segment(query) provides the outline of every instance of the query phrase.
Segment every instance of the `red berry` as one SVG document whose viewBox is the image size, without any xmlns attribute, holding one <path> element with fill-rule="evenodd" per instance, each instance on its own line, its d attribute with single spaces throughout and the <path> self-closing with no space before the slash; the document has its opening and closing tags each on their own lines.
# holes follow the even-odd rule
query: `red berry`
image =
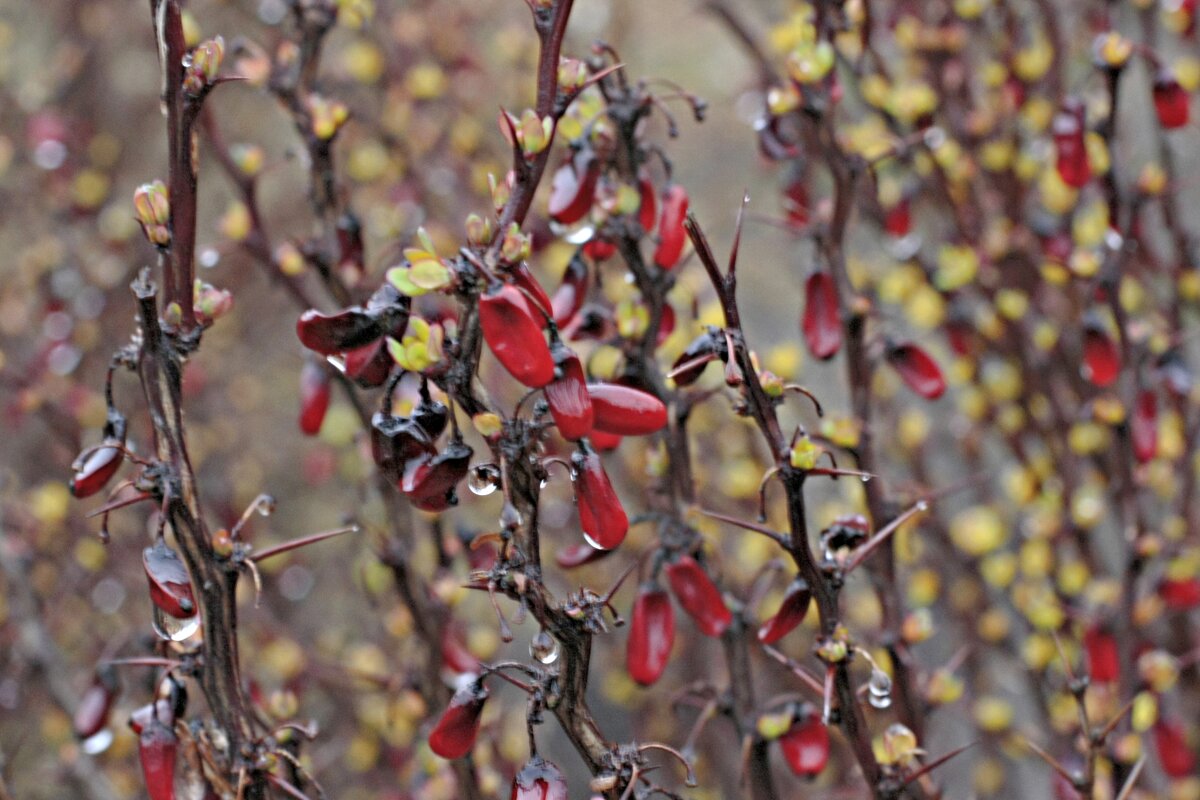
<svg viewBox="0 0 1200 800">
<path fill-rule="evenodd" d="M 568 796 L 566 780 L 560 770 L 552 763 L 538 756 L 533 756 L 513 778 L 510 800 L 567 800 Z"/>
<path fill-rule="evenodd" d="M 594 428 L 601 431 L 623 435 L 645 435 L 662 429 L 667 423 L 667 408 L 656 396 L 634 388 L 610 383 L 592 383 L 588 387 L 594 410 Z"/>
<path fill-rule="evenodd" d="M 377 412 L 372 418 L 371 441 L 373 458 L 382 473 L 391 481 L 399 481 L 410 461 L 421 458 L 432 458 L 436 453 L 436 449 L 427 431 L 416 419 L 403 418 Z"/>
<path fill-rule="evenodd" d="M 551 300 L 552 315 L 556 325 L 563 327 L 571 320 L 583 305 L 587 293 L 588 271 L 586 262 L 577 252 L 568 263 L 559 287 L 555 292 Z"/>
<path fill-rule="evenodd" d="M 572 463 L 575 473 L 574 485 L 581 526 L 587 542 L 598 549 L 609 550 L 616 548 L 624 539 L 629 527 L 628 518 L 619 499 L 614 490 L 597 453 L 586 446 L 572 454 Z"/>
<path fill-rule="evenodd" d="M 801 578 L 797 578 L 788 588 L 778 611 L 758 629 L 757 637 L 763 644 L 774 644 L 799 625 L 806 616 L 812 598 L 811 587 Z"/>
<path fill-rule="evenodd" d="M 594 237 L 583 245 L 582 249 L 584 254 L 596 262 L 604 261 L 615 253 L 617 248 L 614 242 L 598 237 Z"/>
<path fill-rule="evenodd" d="M 400 489 L 417 507 L 427 511 L 441 511 L 455 504 L 457 500 L 455 489 L 458 483 L 466 477 L 473 450 L 462 441 L 450 441 L 441 453 L 431 456 L 421 456 L 408 461 L 400 481 Z"/>
<path fill-rule="evenodd" d="M 652 586 L 643 586 L 635 600 L 631 614 L 629 638 L 627 644 L 626 663 L 629 674 L 639 685 L 648 686 L 654 684 L 661 677 L 668 663 L 674 640 L 675 631 L 673 610 L 667 593 Z"/>
<path fill-rule="evenodd" d="M 1104 328 L 1096 322 L 1085 325 L 1083 347 L 1084 362 L 1082 371 L 1085 378 L 1097 387 L 1107 387 L 1115 382 L 1120 372 L 1121 360 L 1117 345 Z"/>
<path fill-rule="evenodd" d="M 515 379 L 532 388 L 540 388 L 554 379 L 554 363 L 542 331 L 540 313 L 531 308 L 525 296 L 514 285 L 504 284 L 479 298 L 479 318 L 484 338 L 496 358 Z"/>
<path fill-rule="evenodd" d="M 345 353 L 345 374 L 363 388 L 375 388 L 381 386 L 386 382 L 395 363 L 385 344 L 385 339 L 381 338 L 360 348 L 356 348 Z"/>
<path fill-rule="evenodd" d="M 1083 104 L 1076 98 L 1067 98 L 1052 121 L 1052 135 L 1056 149 L 1056 169 L 1064 183 L 1073 188 L 1080 188 L 1088 183 L 1092 176 L 1085 140 L 1085 110 Z"/>
<path fill-rule="evenodd" d="M 143 551 L 143 567 L 149 583 L 150 596 L 153 602 L 162 612 L 179 619 L 188 619 L 195 615 L 196 609 L 192 586 L 185 565 L 176 552 L 167 545 L 160 537 L 154 544 Z"/>
<path fill-rule="evenodd" d="M 111 667 L 98 671 L 94 681 L 84 693 L 76 708 L 73 720 L 74 734 L 80 739 L 88 739 L 107 727 L 112 706 L 117 694 L 118 686 L 115 674 Z"/>
<path fill-rule="evenodd" d="M 809 714 L 806 718 L 794 724 L 779 740 L 782 752 L 787 763 L 794 773 L 802 777 L 811 777 L 820 773 L 826 766 L 830 751 L 830 743 L 827 729 L 817 714 Z"/>
<path fill-rule="evenodd" d="M 725 604 L 720 592 L 701 565 L 691 556 L 686 554 L 666 567 L 667 578 L 671 588 L 681 606 L 694 620 L 703 634 L 714 637 L 721 636 L 732 622 L 732 614 Z"/>
<path fill-rule="evenodd" d="M 302 344 L 309 349 L 325 355 L 334 355 L 365 346 L 383 336 L 386 332 L 377 315 L 371 314 L 360 308 L 349 308 L 335 314 L 327 315 L 311 309 L 303 313 L 297 323 L 297 334 Z"/>
<path fill-rule="evenodd" d="M 644 174 L 639 180 L 640 202 L 638 217 L 639 222 L 644 232 L 649 233 L 654 227 L 657 216 L 657 200 L 653 184 Z"/>
<path fill-rule="evenodd" d="M 468 754 L 474 746 L 478 733 L 481 713 L 489 694 L 487 688 L 477 680 L 457 690 L 438 720 L 429 738 L 429 744 L 432 751 L 443 758 L 450 759 L 460 758 Z"/>
<path fill-rule="evenodd" d="M 559 550 L 555 556 L 555 561 L 558 566 L 564 569 L 572 569 L 601 559 L 615 551 L 598 549 L 585 542 L 579 542 L 567 546 Z"/>
<path fill-rule="evenodd" d="M 567 347 L 559 343 L 552 349 L 559 376 L 544 387 L 544 394 L 556 426 L 563 437 L 572 441 L 580 439 L 591 432 L 593 424 L 593 408 L 582 365 L 577 355 Z"/>
<path fill-rule="evenodd" d="M 552 177 L 548 209 L 550 217 L 556 222 L 566 225 L 572 225 L 584 217 L 592 207 L 595 188 L 600 174 L 600 167 L 594 153 L 589 149 L 584 149 L 566 159 Z"/>
<path fill-rule="evenodd" d="M 836 288 L 832 275 L 824 271 L 818 271 L 811 274 L 805 283 L 805 304 L 802 322 L 802 328 L 807 346 L 814 356 L 823 360 L 833 357 L 841 347 L 843 334 L 842 323 Z"/>
<path fill-rule="evenodd" d="M 1158 450 L 1157 395 L 1151 390 L 1142 390 L 1137 396 L 1130 422 L 1130 430 L 1132 445 L 1135 457 L 1141 463 L 1146 463 L 1154 458 Z"/>
<path fill-rule="evenodd" d="M 887 352 L 887 360 L 910 389 L 925 398 L 932 400 L 941 396 L 946 388 L 945 380 L 936 362 L 922 349 L 911 342 L 890 346 Z"/>
<path fill-rule="evenodd" d="M 440 654 L 443 667 L 457 674 L 477 673 L 479 667 L 479 662 L 467 649 L 460 636 L 458 629 L 453 625 L 443 625 L 440 640 Z"/>
<path fill-rule="evenodd" d="M 659 242 L 654 255 L 654 263 L 662 269 L 671 269 L 679 262 L 688 235 L 683 225 L 689 202 L 686 190 L 681 185 L 673 185 L 664 194 L 662 215 L 659 224 Z"/>
<path fill-rule="evenodd" d="M 1153 736 L 1160 763 L 1165 773 L 1172 778 L 1194 777 L 1196 768 L 1196 758 L 1189 748 L 1182 724 L 1174 720 L 1161 718 L 1153 727 Z"/>
<path fill-rule="evenodd" d="M 1168 608 L 1178 611 L 1188 611 L 1200 607 L 1200 578 L 1192 577 L 1177 579 L 1163 578 L 1158 587 L 1158 593 Z"/>
<path fill-rule="evenodd" d="M 552 315 L 552 301 L 538 280 L 533 275 L 526 262 L 520 262 L 512 267 L 509 272 L 513 279 L 515 285 L 526 293 L 527 299 L 532 299 L 536 306 L 533 310 L 535 313 L 540 312 L 542 317 Z"/>
<path fill-rule="evenodd" d="M 177 739 L 171 727 L 159 720 L 157 715 L 152 714 L 139 735 L 138 751 L 148 795 L 151 800 L 175 800 L 174 782 L 177 747 Z"/>
<path fill-rule="evenodd" d="M 1088 674 L 1091 680 L 1097 682 L 1112 682 L 1119 679 L 1119 662 L 1117 641 L 1112 633 L 1097 625 L 1090 628 L 1084 633 L 1084 643 L 1087 660 Z"/>
<path fill-rule="evenodd" d="M 124 454 L 120 446 L 122 443 L 106 439 L 106 443 L 92 451 L 73 476 L 71 484 L 72 494 L 78 498 L 86 498 L 100 491 L 113 477 L 123 462 Z"/>
<path fill-rule="evenodd" d="M 1169 70 L 1163 70 L 1157 75 L 1153 85 L 1152 94 L 1156 113 L 1163 128 L 1168 129 L 1178 128 L 1186 125 L 1189 120 L 1189 97 L 1187 92 L 1179 83 Z"/>
<path fill-rule="evenodd" d="M 894 238 L 903 238 L 911 232 L 911 204 L 907 198 L 903 198 L 890 208 L 885 211 L 884 226 L 887 233 Z"/>
<path fill-rule="evenodd" d="M 308 436 L 315 436 L 320 430 L 331 400 L 331 383 L 328 371 L 325 366 L 318 361 L 309 358 L 302 368 L 300 379 L 300 409 L 299 425 L 302 433 Z"/>
<path fill-rule="evenodd" d="M 802 228 L 808 224 L 810 213 L 810 200 L 803 176 L 797 176 L 784 188 L 782 204 L 788 224 L 796 228 Z"/>
</svg>

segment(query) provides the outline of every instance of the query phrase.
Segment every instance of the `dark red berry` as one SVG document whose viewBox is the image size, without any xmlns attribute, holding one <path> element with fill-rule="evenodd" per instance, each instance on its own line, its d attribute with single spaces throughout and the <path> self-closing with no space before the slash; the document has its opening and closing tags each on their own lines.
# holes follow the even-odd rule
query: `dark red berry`
<svg viewBox="0 0 1200 800">
<path fill-rule="evenodd" d="M 802 328 L 807 346 L 814 356 L 823 360 L 832 358 L 841 347 L 843 331 L 838 298 L 833 276 L 824 271 L 818 271 L 811 274 L 805 283 L 805 304 L 802 322 Z"/>
<path fill-rule="evenodd" d="M 595 188 L 600 174 L 600 167 L 594 153 L 589 149 L 583 149 L 566 159 L 552 177 L 548 209 L 550 217 L 556 222 L 566 225 L 574 224 L 584 217 L 592 207 Z"/>
<path fill-rule="evenodd" d="M 138 751 L 148 795 L 151 800 L 174 800 L 174 782 L 177 747 L 177 738 L 172 728 L 158 719 L 158 715 L 151 715 L 149 721 L 142 729 L 139 735 Z"/>
<path fill-rule="evenodd" d="M 662 429 L 667 423 L 667 408 L 657 397 L 641 390 L 617 384 L 605 383 L 592 383 L 588 387 L 594 410 L 594 426 L 597 430 L 623 435 L 646 435 Z"/>
<path fill-rule="evenodd" d="M 801 578 L 796 578 L 788 588 L 778 611 L 759 628 L 756 636 L 763 644 L 774 644 L 798 626 L 806 616 L 811 600 L 812 594 L 810 585 Z"/>
<path fill-rule="evenodd" d="M 154 544 L 143 551 L 143 567 L 149 583 L 150 595 L 153 602 L 162 612 L 179 619 L 187 619 L 195 615 L 196 609 L 193 591 L 185 565 L 176 552 L 167 545 L 160 537 Z"/>
<path fill-rule="evenodd" d="M 1086 655 L 1089 678 L 1095 682 L 1112 682 L 1119 679 L 1119 662 L 1117 642 L 1112 633 L 1097 624 L 1085 632 L 1083 641 Z"/>
<path fill-rule="evenodd" d="M 662 269 L 671 269 L 679 262 L 687 237 L 683 224 L 687 213 L 689 202 L 687 192 L 682 186 L 675 184 L 664 193 L 662 214 L 659 223 L 659 242 L 654 255 L 654 263 Z"/>
<path fill-rule="evenodd" d="M 432 751 L 443 758 L 450 759 L 460 758 L 468 754 L 474 746 L 479 730 L 480 716 L 489 693 L 487 688 L 477 680 L 457 690 L 429 736 L 429 744 Z"/>
<path fill-rule="evenodd" d="M 1052 123 L 1052 136 L 1056 149 L 1056 170 L 1065 184 L 1074 188 L 1081 188 L 1089 182 L 1092 174 L 1085 142 L 1085 110 L 1081 101 L 1074 97 L 1070 97 L 1065 100 L 1061 109 L 1055 116 Z"/>
<path fill-rule="evenodd" d="M 1084 326 L 1083 352 L 1084 362 L 1082 371 L 1085 378 L 1098 387 L 1107 387 L 1115 382 L 1120 372 L 1121 360 L 1117 345 L 1100 323 L 1090 322 Z"/>
<path fill-rule="evenodd" d="M 629 638 L 627 644 L 626 663 L 629 674 L 639 685 L 650 686 L 659 679 L 667 666 L 673 645 L 675 632 L 673 610 L 667 592 L 652 586 L 643 586 L 636 597 L 631 614 Z"/>
<path fill-rule="evenodd" d="M 913 391 L 927 399 L 936 399 L 942 395 L 946 388 L 945 380 L 936 362 L 922 349 L 911 343 L 902 343 L 888 348 L 887 357 L 888 362 L 897 372 L 905 384 Z"/>
<path fill-rule="evenodd" d="M 559 287 L 551 299 L 552 315 L 556 325 L 563 327 L 571 320 L 583 305 L 587 295 L 588 268 L 586 263 L 577 252 L 568 263 Z"/>
<path fill-rule="evenodd" d="M 829 732 L 817 714 L 813 713 L 798 721 L 778 740 L 786 762 L 795 774 L 802 777 L 812 777 L 823 771 L 828 761 L 830 750 Z"/>
<path fill-rule="evenodd" d="M 732 616 L 719 591 L 702 566 L 690 555 L 684 555 L 666 566 L 666 572 L 669 584 L 681 606 L 692 618 L 705 636 L 720 637 L 732 622 Z"/>
<path fill-rule="evenodd" d="M 321 362 L 314 359 L 307 359 L 302 369 L 300 379 L 300 408 L 299 425 L 302 433 L 308 436 L 314 436 L 318 434 L 322 425 L 331 400 L 331 383 L 328 370 Z"/>
<path fill-rule="evenodd" d="M 628 517 L 604 469 L 599 455 L 585 444 L 581 449 L 572 454 L 572 464 L 575 474 L 574 483 L 576 499 L 582 530 L 589 544 L 601 550 L 610 550 L 619 546 L 624 539 L 629 527 Z"/>
<path fill-rule="evenodd" d="M 541 314 L 532 308 L 522 292 L 513 285 L 503 284 L 479 298 L 479 317 L 484 339 L 502 366 L 521 383 L 532 388 L 540 388 L 554 379 L 554 363 L 542 331 Z"/>
<path fill-rule="evenodd" d="M 552 763 L 539 756 L 534 756 L 518 771 L 513 780 L 510 800 L 567 800 L 568 796 L 566 780 L 561 771 Z"/>
<path fill-rule="evenodd" d="M 1160 123 L 1164 129 L 1173 129 L 1185 126 L 1189 120 L 1189 97 L 1187 92 L 1169 70 L 1161 70 L 1156 77 L 1152 89 L 1153 103 Z"/>
<path fill-rule="evenodd" d="M 552 416 L 560 434 L 566 439 L 574 441 L 582 438 L 591 432 L 593 424 L 593 407 L 582 365 L 577 355 L 565 345 L 557 342 L 552 351 L 559 376 L 544 387 L 544 394 Z"/>
<path fill-rule="evenodd" d="M 1152 390 L 1142 390 L 1137 396 L 1130 422 L 1131 441 L 1135 457 L 1139 462 L 1144 463 L 1154 459 L 1158 449 L 1157 396 Z"/>
</svg>

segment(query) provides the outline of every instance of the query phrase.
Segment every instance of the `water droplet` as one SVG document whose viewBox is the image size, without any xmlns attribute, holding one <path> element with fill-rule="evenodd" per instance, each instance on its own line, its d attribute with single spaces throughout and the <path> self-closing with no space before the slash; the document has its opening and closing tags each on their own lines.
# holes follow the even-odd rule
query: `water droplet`
<svg viewBox="0 0 1200 800">
<path fill-rule="evenodd" d="M 917 502 L 916 507 L 917 511 L 927 511 L 929 507 L 928 502 L 923 500 Z"/>
<path fill-rule="evenodd" d="M 583 538 L 588 545 L 597 550 L 607 550 L 608 548 L 603 547 L 595 540 L 586 533 L 588 532 L 583 532 Z"/>
<path fill-rule="evenodd" d="M 889 708 L 892 702 L 890 695 L 885 695 L 879 696 L 871 693 L 869 697 L 869 702 L 872 707 L 880 710 Z"/>
<path fill-rule="evenodd" d="M 549 476 L 542 478 L 539 483 L 539 488 L 544 490 L 549 483 Z"/>
<path fill-rule="evenodd" d="M 81 749 L 86 753 L 90 755 L 97 755 L 107 750 L 113 741 L 114 735 L 110 729 L 105 728 L 85 740 L 81 743 Z"/>
<path fill-rule="evenodd" d="M 156 634 L 161 638 L 168 641 L 182 641 L 188 639 L 200 629 L 200 618 L 198 613 L 188 618 L 180 619 L 167 614 L 157 607 L 153 606 L 152 626 Z"/>
<path fill-rule="evenodd" d="M 865 484 L 870 482 L 872 476 L 864 474 L 860 476 L 860 480 Z"/>
<path fill-rule="evenodd" d="M 532 638 L 529 649 L 531 656 L 544 665 L 552 664 L 559 658 L 559 649 L 556 641 L 545 630 L 541 630 Z"/>
<path fill-rule="evenodd" d="M 488 463 L 475 466 L 471 470 L 468 476 L 468 487 L 473 494 L 480 496 L 486 496 L 495 492 L 500 485 L 501 481 L 500 471 L 496 465 Z"/>
</svg>

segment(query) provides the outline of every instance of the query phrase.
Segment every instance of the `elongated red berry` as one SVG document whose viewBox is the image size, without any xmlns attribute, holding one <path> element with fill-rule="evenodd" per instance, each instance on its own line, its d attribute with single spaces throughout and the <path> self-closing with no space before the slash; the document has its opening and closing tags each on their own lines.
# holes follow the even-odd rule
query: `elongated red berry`
<svg viewBox="0 0 1200 800">
<path fill-rule="evenodd" d="M 512 266 L 509 272 L 515 285 L 526 293 L 526 299 L 531 299 L 536 306 L 533 310 L 536 315 L 540 313 L 539 320 L 552 315 L 552 301 L 541 284 L 532 273 L 527 263 L 522 261 Z"/>
<path fill-rule="evenodd" d="M 577 355 L 565 345 L 557 342 L 552 351 L 559 376 L 544 387 L 543 391 L 552 416 L 560 434 L 566 439 L 574 441 L 582 438 L 591 432 L 593 424 L 593 407 L 582 365 Z"/>
<path fill-rule="evenodd" d="M 786 762 L 795 774 L 802 777 L 812 777 L 823 771 L 828 762 L 830 747 L 828 731 L 817 714 L 808 714 L 806 718 L 796 722 L 779 740 L 780 746 Z"/>
<path fill-rule="evenodd" d="M 431 441 L 437 439 L 445 429 L 449 420 L 449 408 L 440 401 L 429 399 L 423 399 L 413 410 L 410 418 L 427 434 Z"/>
<path fill-rule="evenodd" d="M 783 191 L 782 203 L 788 224 L 795 228 L 801 228 L 807 225 L 809 221 L 811 203 L 803 175 L 798 175 L 790 181 Z"/>
<path fill-rule="evenodd" d="M 153 602 L 161 611 L 175 618 L 186 619 L 195 615 L 196 609 L 192 586 L 185 565 L 176 552 L 167 545 L 160 537 L 154 544 L 143 551 L 143 567 L 149 583 L 150 595 Z"/>
<path fill-rule="evenodd" d="M 912 343 L 903 343 L 887 348 L 887 360 L 911 390 L 927 399 L 936 399 L 942 395 L 946 388 L 945 380 L 938 365 L 923 349 Z"/>
<path fill-rule="evenodd" d="M 799 625 L 806 616 L 812 597 L 811 587 L 803 578 L 796 578 L 788 588 L 778 611 L 759 628 L 756 636 L 763 644 L 774 644 Z"/>
<path fill-rule="evenodd" d="M 1065 184 L 1074 188 L 1081 188 L 1089 182 L 1092 174 L 1085 142 L 1085 110 L 1081 101 L 1072 97 L 1065 100 L 1061 109 L 1055 116 L 1052 123 L 1052 136 L 1056 150 L 1056 170 Z"/>
<path fill-rule="evenodd" d="M 561 283 L 551 299 L 552 315 L 555 322 L 560 328 L 566 325 L 582 307 L 587 295 L 588 267 L 583 258 L 577 252 L 567 264 Z"/>
<path fill-rule="evenodd" d="M 84 693 L 76 707 L 73 722 L 74 733 L 80 739 L 88 739 L 103 730 L 108 724 L 112 706 L 118 691 L 118 685 L 115 673 L 111 665 L 98 670 L 93 682 Z"/>
<path fill-rule="evenodd" d="M 480 297 L 479 304 L 479 317 L 484 338 L 497 359 L 511 375 L 523 384 L 532 388 L 540 388 L 554 379 L 554 363 L 542 331 L 541 315 L 533 309 L 519 289 L 512 285 L 504 284 Z"/>
<path fill-rule="evenodd" d="M 679 262 L 687 237 L 683 224 L 688 208 L 689 200 L 686 190 L 677 184 L 670 187 L 664 194 L 662 212 L 659 224 L 659 242 L 654 255 L 654 263 L 662 269 L 671 269 Z"/>
<path fill-rule="evenodd" d="M 1153 101 L 1159 121 L 1164 129 L 1174 129 L 1187 125 L 1189 118 L 1189 95 L 1168 68 L 1159 72 L 1155 79 L 1152 90 Z"/>
<path fill-rule="evenodd" d="M 424 457 L 432 458 L 436 453 L 436 448 L 424 427 L 415 419 L 398 417 L 377 412 L 372 418 L 371 436 L 372 454 L 375 462 L 381 471 L 389 480 L 399 481 L 410 461 Z"/>
<path fill-rule="evenodd" d="M 177 738 L 171 727 L 159 720 L 156 715 L 151 715 L 148 723 L 144 726 L 139 735 L 138 751 L 148 796 L 152 800 L 175 800 L 174 786 L 175 766 L 178 745 Z"/>
<path fill-rule="evenodd" d="M 395 363 L 382 337 L 381 338 L 373 342 L 345 353 L 345 374 L 363 388 L 375 388 L 381 386 L 386 382 Z"/>
<path fill-rule="evenodd" d="M 646 435 L 662 429 L 667 423 L 667 410 L 664 404 L 653 395 L 635 388 L 609 383 L 592 383 L 588 387 L 594 410 L 594 426 L 597 430 L 623 435 Z"/>
<path fill-rule="evenodd" d="M 693 384 L 701 375 L 710 361 L 727 358 L 727 345 L 723 336 L 716 328 L 709 328 L 692 340 L 672 365 L 671 377 L 677 386 L 684 387 Z"/>
<path fill-rule="evenodd" d="M 626 657 L 626 665 L 631 678 L 640 685 L 648 686 L 658 681 L 667 666 L 673 645 L 675 632 L 674 615 L 670 600 L 666 592 L 651 585 L 640 588 L 632 609 Z"/>
<path fill-rule="evenodd" d="M 807 346 L 814 356 L 823 360 L 833 357 L 841 347 L 843 333 L 841 316 L 835 284 L 832 275 L 824 271 L 818 271 L 811 274 L 805 283 L 805 304 L 802 321 L 802 328 Z"/>
<path fill-rule="evenodd" d="M 299 425 L 302 433 L 308 436 L 315 436 L 320 430 L 331 400 L 331 383 L 328 371 L 323 364 L 313 359 L 307 359 L 302 369 L 300 379 L 300 408 Z"/>
<path fill-rule="evenodd" d="M 92 451 L 78 468 L 71 481 L 71 493 L 78 498 L 85 498 L 97 493 L 110 481 L 123 463 L 124 455 L 120 442 L 106 439 L 104 444 Z"/>
<path fill-rule="evenodd" d="M 670 587 L 681 606 L 693 619 L 703 634 L 718 638 L 732 622 L 732 614 L 725 604 L 721 594 L 704 569 L 691 555 L 686 554 L 666 566 L 666 573 Z"/>
<path fill-rule="evenodd" d="M 640 204 L 638 214 L 638 219 L 643 231 L 648 233 L 654 228 L 658 212 L 656 195 L 652 181 L 646 175 L 642 175 L 639 179 Z"/>
<path fill-rule="evenodd" d="M 616 252 L 617 247 L 615 243 L 607 239 L 598 236 L 591 239 L 583 245 L 582 252 L 594 261 L 599 262 L 606 260 Z"/>
<path fill-rule="evenodd" d="M 480 718 L 485 702 L 489 695 L 488 689 L 477 680 L 457 690 L 447 707 L 439 718 L 429 738 L 429 744 L 432 751 L 443 758 L 454 759 L 463 757 L 471 751 L 478 735 Z"/>
<path fill-rule="evenodd" d="M 1111 632 L 1098 625 L 1090 628 L 1085 632 L 1083 641 L 1086 655 L 1089 678 L 1094 682 L 1111 682 L 1119 679 L 1119 662 L 1117 641 Z"/>
<path fill-rule="evenodd" d="M 1158 407 L 1157 396 L 1152 390 L 1142 390 L 1137 396 L 1130 422 L 1131 441 L 1135 458 L 1142 464 L 1154 459 L 1158 449 Z"/>
<path fill-rule="evenodd" d="M 1083 355 L 1084 361 L 1082 369 L 1084 377 L 1094 385 L 1100 387 L 1110 386 L 1117 380 L 1121 366 L 1121 359 L 1117 345 L 1104 328 L 1099 323 L 1089 323 L 1085 325 L 1083 343 Z"/>
<path fill-rule="evenodd" d="M 387 332 L 379 316 L 357 307 L 345 309 L 330 316 L 311 309 L 303 313 L 297 323 L 297 334 L 302 344 L 309 349 L 325 355 L 338 354 L 364 346 L 382 337 Z"/>
<path fill-rule="evenodd" d="M 1200 577 L 1190 577 L 1188 578 L 1165 578 L 1158 584 L 1158 593 L 1168 608 L 1175 611 L 1189 611 L 1200 607 Z"/>
<path fill-rule="evenodd" d="M 1180 722 L 1167 718 L 1161 718 L 1154 725 L 1152 731 L 1158 758 L 1164 772 L 1171 778 L 1195 777 L 1197 765 L 1195 756 L 1189 748 L 1184 728 Z"/>
<path fill-rule="evenodd" d="M 571 459 L 574 472 L 574 483 L 576 499 L 582 529 L 587 542 L 598 549 L 610 550 L 619 546 L 624 539 L 629 527 L 628 517 L 604 469 L 599 455 L 592 448 L 585 446 L 573 453 Z"/>
<path fill-rule="evenodd" d="M 539 756 L 533 756 L 516 774 L 513 780 L 510 800 L 567 800 L 568 796 L 566 780 L 562 773 L 554 764 Z"/>
<path fill-rule="evenodd" d="M 450 441 L 438 455 L 430 457 L 419 457 L 407 462 L 399 487 L 417 507 L 427 511 L 442 511 L 457 503 L 455 488 L 467 475 L 473 450 L 462 441 Z"/>
<path fill-rule="evenodd" d="M 573 316 L 562 330 L 563 337 L 571 341 L 589 340 L 600 341 L 607 340 L 617 332 L 617 327 L 610 309 L 597 303 L 587 303 Z"/>
<path fill-rule="evenodd" d="M 592 207 L 595 188 L 600 174 L 600 167 L 594 153 L 589 149 L 583 149 L 566 159 L 552 177 L 550 197 L 548 203 L 548 213 L 555 222 L 566 225 L 571 225 L 583 218 Z"/>
<path fill-rule="evenodd" d="M 968 356 L 973 352 L 976 333 L 975 325 L 964 314 L 952 314 L 945 324 L 948 343 L 955 354 L 962 357 Z"/>
<path fill-rule="evenodd" d="M 903 238 L 911 232 L 912 225 L 911 210 L 911 201 L 907 198 L 902 198 L 897 203 L 886 210 L 884 217 L 884 226 L 887 233 L 894 238 Z"/>
</svg>

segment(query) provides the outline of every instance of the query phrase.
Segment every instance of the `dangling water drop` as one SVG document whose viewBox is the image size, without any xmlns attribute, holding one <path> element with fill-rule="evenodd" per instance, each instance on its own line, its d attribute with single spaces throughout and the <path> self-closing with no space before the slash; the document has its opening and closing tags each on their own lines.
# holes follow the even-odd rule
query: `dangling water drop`
<svg viewBox="0 0 1200 800">
<path fill-rule="evenodd" d="M 870 482 L 872 476 L 865 474 L 860 476 L 861 482 L 865 484 Z"/>
<path fill-rule="evenodd" d="M 547 665 L 553 664 L 559 658 L 559 651 L 557 643 L 545 630 L 540 630 L 532 639 L 529 647 L 530 655 L 542 664 Z"/>
<path fill-rule="evenodd" d="M 928 501 L 922 500 L 917 502 L 916 507 L 917 510 L 923 512 L 928 510 L 929 506 Z"/>
<path fill-rule="evenodd" d="M 891 706 L 891 697 L 892 681 L 885 671 L 875 668 L 872 672 L 868 685 L 869 701 L 872 707 L 879 709 L 885 709 Z"/>
<path fill-rule="evenodd" d="M 109 728 L 105 728 L 84 740 L 80 745 L 82 750 L 89 755 L 97 755 L 107 750 L 112 743 L 114 738 L 113 732 Z"/>
<path fill-rule="evenodd" d="M 585 542 L 594 549 L 603 551 L 610 548 L 604 548 L 585 531 L 581 534 Z"/>
<path fill-rule="evenodd" d="M 161 639 L 169 641 L 182 641 L 188 639 L 197 632 L 200 626 L 200 618 L 199 613 L 187 618 L 177 618 L 165 613 L 157 606 L 153 606 L 152 625 L 155 632 Z"/>
<path fill-rule="evenodd" d="M 495 492 L 499 487 L 501 480 L 500 472 L 497 466 L 491 463 L 478 465 L 472 468 L 468 476 L 468 486 L 471 492 L 478 496 L 486 496 Z"/>
</svg>

